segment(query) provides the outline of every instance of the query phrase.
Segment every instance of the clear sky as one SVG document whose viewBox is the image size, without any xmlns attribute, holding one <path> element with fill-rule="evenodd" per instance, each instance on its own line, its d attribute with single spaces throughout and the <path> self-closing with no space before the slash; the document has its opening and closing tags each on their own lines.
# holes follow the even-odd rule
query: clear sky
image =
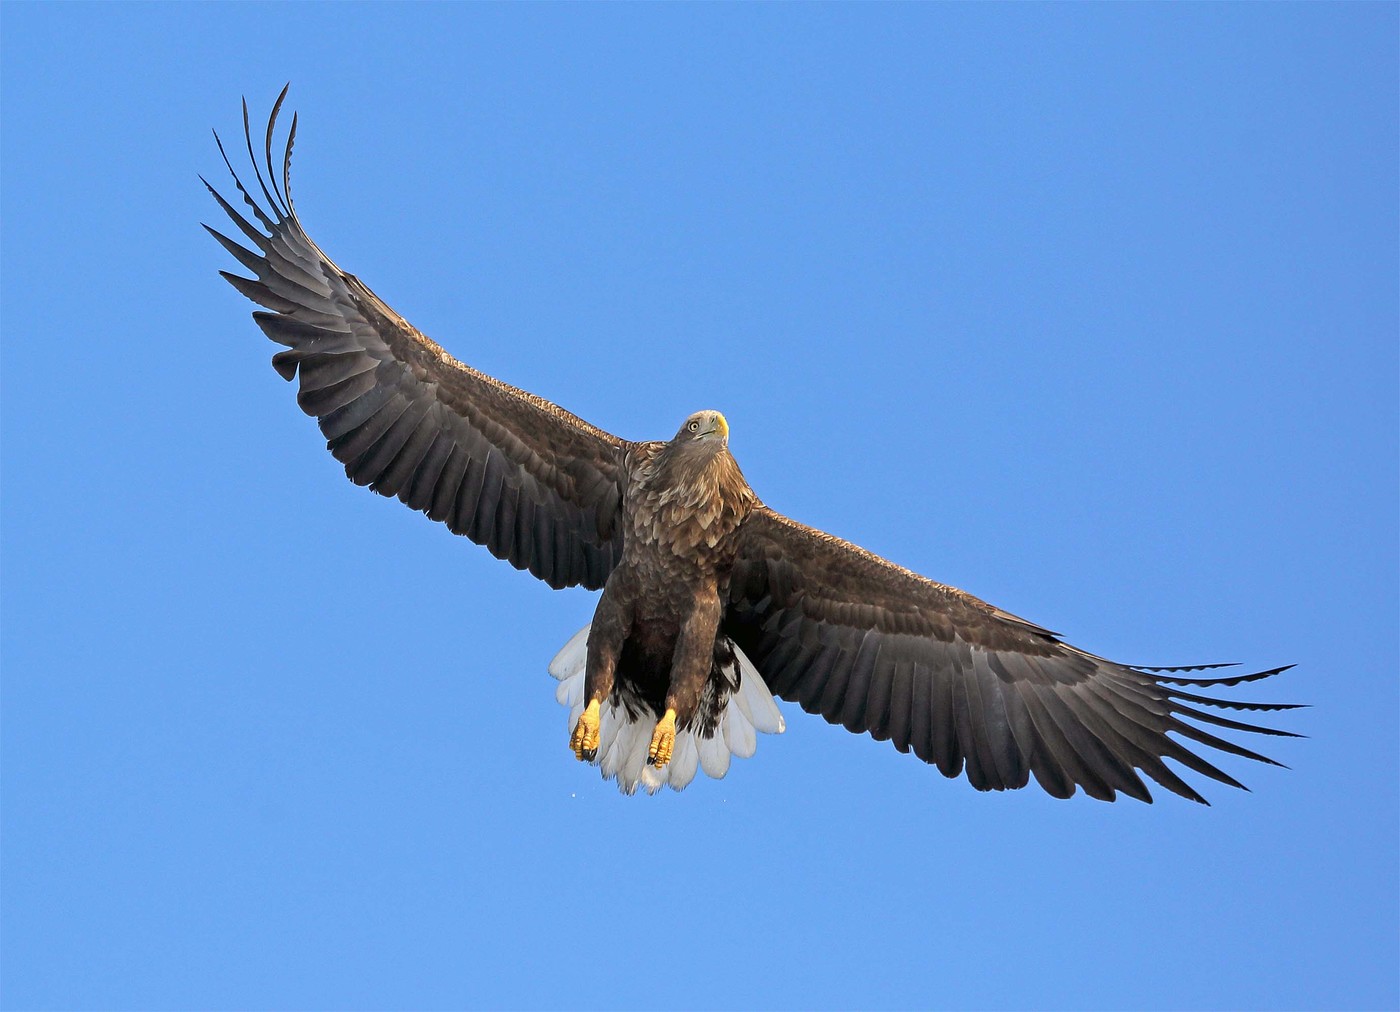
<svg viewBox="0 0 1400 1012">
<path fill-rule="evenodd" d="M 1400 1003 L 1397 981 L 1397 190 L 1397 5 L 987 6 L 92 6 L 7 3 L 3 16 L 3 998 L 5 1008 L 892 1007 L 1382 1008 Z M 592 612 L 593 594 L 553 591 L 401 506 L 351 486 L 268 363 L 273 350 L 217 270 L 235 266 L 198 226 L 220 217 L 195 174 L 225 179 L 209 128 L 235 136 L 244 93 L 259 123 L 286 80 L 302 123 L 292 181 L 307 228 L 328 253 L 460 358 L 630 438 L 668 437 L 693 409 L 723 409 L 746 475 L 769 504 L 1131 663 L 1299 664 L 1252 697 L 1313 704 L 1278 721 L 1310 738 L 1264 743 L 1290 772 L 1227 759 L 1254 793 L 1207 785 L 1213 807 L 987 794 L 788 706 L 788 730 L 720 781 L 630 800 L 572 759 L 546 662 Z"/>
</svg>

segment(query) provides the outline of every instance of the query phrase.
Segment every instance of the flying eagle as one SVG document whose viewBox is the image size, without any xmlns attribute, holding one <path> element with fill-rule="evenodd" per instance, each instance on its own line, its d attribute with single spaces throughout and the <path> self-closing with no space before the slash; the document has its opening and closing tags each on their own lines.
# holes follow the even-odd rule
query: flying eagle
<svg viewBox="0 0 1400 1012">
<path fill-rule="evenodd" d="M 1051 796 L 1152 799 L 1140 773 L 1180 796 L 1206 802 L 1164 759 L 1236 788 L 1243 786 L 1192 749 L 1202 746 L 1274 765 L 1280 764 L 1198 726 L 1297 737 L 1206 710 L 1266 711 L 1293 707 L 1219 699 L 1198 690 L 1261 680 L 1287 669 L 1201 678 L 1200 672 L 1226 665 L 1159 668 L 1120 664 L 1071 646 L 1046 629 L 771 510 L 753 492 L 728 447 L 729 424 L 715 409 L 692 413 L 668 441 L 631 442 L 605 432 L 544 399 L 503 383 L 456 360 L 320 251 L 303 229 L 291 202 L 289 174 L 297 121 L 293 115 L 278 176 L 273 167 L 273 137 L 285 87 L 269 117 L 260 170 L 243 104 L 244 137 L 264 203 L 251 196 L 218 146 L 258 229 L 211 186 L 209 190 L 255 251 L 205 226 L 253 278 L 220 272 L 239 292 L 266 309 L 252 315 L 267 337 L 283 347 L 271 361 L 284 380 L 300 379 L 298 403 L 317 423 L 351 481 L 397 499 L 552 586 L 602 590 L 592 623 L 569 641 L 549 666 L 569 714 L 570 750 L 628 792 L 686 787 L 700 767 L 711 777 L 724 777 L 732 756 L 752 756 L 757 734 L 784 730 L 775 695 L 854 733 L 866 733 L 982 790 L 1017 789 L 1035 779 Z"/>
</svg>

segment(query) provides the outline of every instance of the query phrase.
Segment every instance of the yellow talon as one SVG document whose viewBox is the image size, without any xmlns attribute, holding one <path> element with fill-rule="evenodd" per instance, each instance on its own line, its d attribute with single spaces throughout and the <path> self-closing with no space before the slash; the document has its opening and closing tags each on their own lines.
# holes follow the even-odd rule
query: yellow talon
<svg viewBox="0 0 1400 1012">
<path fill-rule="evenodd" d="M 648 764 L 658 768 L 666 766 L 672 758 L 676 733 L 676 710 L 668 709 L 655 727 L 648 754 Z"/>
<path fill-rule="evenodd" d="M 576 724 L 571 737 L 570 747 L 579 761 L 591 762 L 595 757 L 599 746 L 600 728 L 600 702 L 595 700 L 590 702 Z"/>
</svg>

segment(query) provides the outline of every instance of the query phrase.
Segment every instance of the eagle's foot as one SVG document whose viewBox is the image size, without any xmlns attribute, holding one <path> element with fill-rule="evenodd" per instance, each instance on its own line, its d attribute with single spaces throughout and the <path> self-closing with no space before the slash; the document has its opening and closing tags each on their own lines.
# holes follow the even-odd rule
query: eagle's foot
<svg viewBox="0 0 1400 1012">
<path fill-rule="evenodd" d="M 600 737 L 600 702 L 596 700 L 590 702 L 575 725 L 570 742 L 570 747 L 579 761 L 592 762 L 597 754 Z"/>
<path fill-rule="evenodd" d="M 672 758 L 676 734 L 676 710 L 668 709 L 655 728 L 648 753 L 648 764 L 659 769 L 667 765 Z"/>
</svg>

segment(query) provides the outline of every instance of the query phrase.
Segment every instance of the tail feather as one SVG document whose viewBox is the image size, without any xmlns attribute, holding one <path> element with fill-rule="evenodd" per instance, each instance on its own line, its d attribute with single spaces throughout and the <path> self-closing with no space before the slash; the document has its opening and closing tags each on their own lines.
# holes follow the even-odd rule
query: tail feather
<svg viewBox="0 0 1400 1012">
<path fill-rule="evenodd" d="M 623 723 L 619 736 L 625 746 L 621 763 L 616 775 L 618 784 L 630 794 L 643 781 L 643 773 L 649 769 L 646 763 L 652 730 L 641 721 Z M 653 794 L 656 788 L 649 788 Z"/>
<path fill-rule="evenodd" d="M 739 693 L 735 693 L 728 702 L 722 728 L 724 743 L 733 755 L 740 758 L 750 758 L 756 752 L 756 732 L 751 718 L 744 715 L 737 699 Z"/>
<path fill-rule="evenodd" d="M 564 683 L 575 675 L 584 673 L 586 662 L 586 650 L 589 632 L 591 628 L 591 624 L 574 634 L 552 660 L 549 666 L 549 673 Z M 582 684 L 580 681 L 578 690 L 581 697 Z"/>
<path fill-rule="evenodd" d="M 699 762 L 699 752 L 693 734 L 679 735 L 669 768 L 669 783 L 673 789 L 679 791 L 692 781 L 697 771 Z"/>
<path fill-rule="evenodd" d="M 782 734 L 785 730 L 785 723 L 774 697 L 762 677 L 748 657 L 735 646 L 735 653 L 740 666 L 741 678 L 738 698 L 741 709 L 756 731 L 771 734 Z"/>
<path fill-rule="evenodd" d="M 717 779 L 723 778 L 729 770 L 731 752 L 725 743 L 723 735 L 717 734 L 709 738 L 702 738 L 698 740 L 700 766 L 708 776 Z"/>
<path fill-rule="evenodd" d="M 656 716 L 645 712 L 635 717 L 614 699 L 604 703 L 600 717 L 600 743 L 594 762 L 605 779 L 616 779 L 620 791 L 631 796 L 639 786 L 652 795 L 666 785 L 677 792 L 690 784 L 699 769 L 716 780 L 727 775 L 732 756 L 749 759 L 756 751 L 758 732 L 774 734 L 784 732 L 784 721 L 764 680 L 749 659 L 736 647 L 738 690 L 732 693 L 711 736 L 705 738 L 692 728 L 678 731 L 671 761 L 659 770 L 646 762 Z M 568 730 L 572 730 L 584 709 L 584 684 L 589 627 L 583 628 L 568 641 L 549 665 L 550 674 L 560 681 L 555 693 L 556 700 L 568 709 Z"/>
</svg>

